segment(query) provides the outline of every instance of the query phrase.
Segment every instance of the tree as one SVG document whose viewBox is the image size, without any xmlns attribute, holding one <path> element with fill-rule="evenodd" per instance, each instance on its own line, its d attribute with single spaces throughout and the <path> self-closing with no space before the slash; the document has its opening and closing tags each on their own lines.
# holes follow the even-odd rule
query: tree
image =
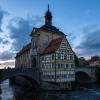
<svg viewBox="0 0 100 100">
<path fill-rule="evenodd" d="M 100 85 L 100 67 L 96 67 L 96 80 L 99 85 Z"/>
<path fill-rule="evenodd" d="M 75 66 L 79 66 L 79 60 L 77 56 L 76 57 L 76 53 L 74 56 L 74 60 Z"/>
</svg>

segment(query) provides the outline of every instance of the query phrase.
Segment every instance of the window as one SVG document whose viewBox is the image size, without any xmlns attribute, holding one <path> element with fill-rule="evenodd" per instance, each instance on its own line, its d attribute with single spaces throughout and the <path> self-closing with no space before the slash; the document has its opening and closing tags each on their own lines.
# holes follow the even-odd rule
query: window
<svg viewBox="0 0 100 100">
<path fill-rule="evenodd" d="M 61 51 L 59 52 L 63 53 L 67 50 L 64 50 L 67 48 L 63 48 L 59 50 Z"/>
<path fill-rule="evenodd" d="M 42 63 L 42 67 L 44 70 L 44 65 Z"/>
<path fill-rule="evenodd" d="M 52 57 L 46 57 L 46 61 L 49 62 L 50 62 L 51 58 Z"/>
<path fill-rule="evenodd" d="M 71 78 L 74 78 L 75 75 L 74 74 L 70 74 Z"/>
<path fill-rule="evenodd" d="M 67 60 L 70 60 L 70 55 L 67 55 Z"/>
<path fill-rule="evenodd" d="M 43 59 L 40 60 L 44 60 L 44 57 L 40 57 Z"/>
<path fill-rule="evenodd" d="M 74 64 L 71 64 L 71 68 L 74 68 Z"/>
<path fill-rule="evenodd" d="M 45 63 L 44 68 L 45 70 L 47 67 Z"/>
<path fill-rule="evenodd" d="M 58 64 L 58 68 L 60 68 L 60 64 Z"/>
<path fill-rule="evenodd" d="M 67 55 L 67 60 L 69 60 L 69 55 Z"/>
<path fill-rule="evenodd" d="M 61 68 L 64 68 L 64 64 L 61 64 Z"/>
<path fill-rule="evenodd" d="M 48 68 L 52 68 L 52 64 L 48 64 Z"/>
<path fill-rule="evenodd" d="M 55 68 L 55 64 L 52 64 L 52 68 Z"/>
<path fill-rule="evenodd" d="M 67 44 L 67 48 L 70 48 L 70 46 L 68 42 Z"/>
<path fill-rule="evenodd" d="M 58 54 L 56 54 L 56 59 L 58 59 Z"/>
<path fill-rule="evenodd" d="M 43 38 L 43 43 L 46 44 L 47 44 L 49 40 L 49 36 L 47 35 L 46 34 Z"/>
<path fill-rule="evenodd" d="M 69 64 L 69 68 L 71 68 L 71 64 Z"/>
<path fill-rule="evenodd" d="M 62 42 L 62 46 L 66 46 L 66 43 L 64 42 Z"/>
<path fill-rule="evenodd" d="M 67 51 L 68 55 L 70 52 L 70 50 L 68 48 Z"/>
<path fill-rule="evenodd" d="M 64 58 L 66 61 L 67 57 L 67 56 L 68 55 L 64 54 Z"/>
<path fill-rule="evenodd" d="M 52 55 L 52 60 L 56 59 L 55 58 L 55 55 L 53 53 Z"/>
<path fill-rule="evenodd" d="M 70 55 L 70 59 L 73 60 L 74 60 L 73 57 L 73 55 Z"/>
<path fill-rule="evenodd" d="M 61 59 L 64 59 L 64 54 L 61 54 Z"/>
<path fill-rule="evenodd" d="M 58 59 L 60 59 L 60 54 L 58 52 Z"/>
<path fill-rule="evenodd" d="M 66 64 L 66 68 L 68 68 L 69 64 Z"/>
</svg>

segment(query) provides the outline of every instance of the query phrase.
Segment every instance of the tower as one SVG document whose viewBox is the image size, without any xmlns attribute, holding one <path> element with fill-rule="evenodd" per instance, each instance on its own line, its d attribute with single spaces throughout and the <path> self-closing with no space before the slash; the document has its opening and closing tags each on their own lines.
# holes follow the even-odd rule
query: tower
<svg viewBox="0 0 100 100">
<path fill-rule="evenodd" d="M 52 14 L 50 10 L 49 9 L 49 3 L 48 5 L 48 9 L 45 14 L 45 25 L 49 25 L 47 26 L 52 25 Z"/>
</svg>

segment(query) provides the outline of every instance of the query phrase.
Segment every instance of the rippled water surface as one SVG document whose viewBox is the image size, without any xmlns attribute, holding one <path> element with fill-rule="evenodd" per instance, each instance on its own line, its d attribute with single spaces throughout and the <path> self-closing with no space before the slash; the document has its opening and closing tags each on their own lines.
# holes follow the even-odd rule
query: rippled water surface
<svg viewBox="0 0 100 100">
<path fill-rule="evenodd" d="M 94 88 L 88 89 L 86 88 L 82 90 L 76 90 L 72 91 L 60 92 L 62 91 L 58 92 L 50 91 L 46 91 L 36 92 L 31 89 L 27 88 L 23 88 L 18 86 L 10 86 L 9 84 L 9 80 L 5 80 L 7 81 L 4 81 L 1 85 L 2 92 L 0 96 L 0 100 L 100 100 L 100 88 Z"/>
</svg>

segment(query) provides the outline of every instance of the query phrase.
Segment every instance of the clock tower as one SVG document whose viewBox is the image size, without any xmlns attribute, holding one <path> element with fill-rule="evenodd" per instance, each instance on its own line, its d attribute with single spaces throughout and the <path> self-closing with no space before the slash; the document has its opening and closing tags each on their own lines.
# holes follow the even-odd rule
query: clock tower
<svg viewBox="0 0 100 100">
<path fill-rule="evenodd" d="M 52 14 L 49 9 L 49 3 L 48 5 L 48 9 L 45 15 L 45 25 L 49 25 L 47 26 L 52 25 Z"/>
</svg>

